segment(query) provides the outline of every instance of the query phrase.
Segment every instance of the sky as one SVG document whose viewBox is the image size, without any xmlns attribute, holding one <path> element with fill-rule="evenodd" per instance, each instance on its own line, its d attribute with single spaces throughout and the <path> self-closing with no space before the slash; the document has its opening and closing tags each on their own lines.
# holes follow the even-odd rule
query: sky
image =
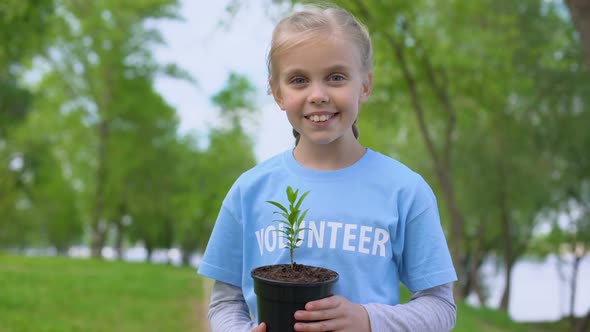
<svg viewBox="0 0 590 332">
<path fill-rule="evenodd" d="M 267 86 L 266 54 L 269 47 L 272 30 L 274 25 L 270 15 L 266 11 L 261 0 L 243 1 L 249 4 L 243 6 L 237 16 L 231 21 L 229 26 L 220 25 L 221 21 L 228 16 L 225 10 L 229 0 L 208 1 L 182 0 L 181 14 L 185 21 L 168 21 L 157 24 L 168 46 L 156 48 L 154 55 L 160 63 L 175 63 L 188 72 L 198 81 L 196 85 L 182 81 L 165 78 L 156 79 L 155 87 L 177 111 L 181 122 L 180 127 L 181 132 L 196 131 L 200 137 L 206 137 L 207 127 L 220 125 L 218 111 L 211 101 L 211 96 L 223 88 L 230 71 L 246 76 L 256 86 L 258 93 L 258 113 L 247 125 L 247 130 L 251 133 L 255 143 L 255 154 L 258 161 L 262 161 L 293 146 L 291 127 L 285 115 L 276 105 L 271 96 L 266 94 Z"/>
</svg>

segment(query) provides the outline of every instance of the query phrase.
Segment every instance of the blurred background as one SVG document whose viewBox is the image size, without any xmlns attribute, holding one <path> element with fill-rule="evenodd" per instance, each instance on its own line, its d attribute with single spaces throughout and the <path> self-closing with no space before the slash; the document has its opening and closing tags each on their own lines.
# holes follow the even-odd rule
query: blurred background
<svg viewBox="0 0 590 332">
<path fill-rule="evenodd" d="M 23 279 L 34 271 L 55 273 L 60 267 L 39 270 L 39 262 L 25 257 L 58 257 L 94 259 L 102 261 L 165 263 L 197 279 L 195 272 L 226 191 L 243 171 L 294 145 L 288 121 L 267 93 L 266 58 L 273 26 L 284 13 L 306 1 L 268 0 L 129 0 L 4 0 L 0 6 L 0 251 L 0 293 L 46 283 L 44 277 L 25 285 Z M 374 93 L 360 114 L 361 143 L 399 160 L 422 174 L 436 192 L 443 223 L 459 277 L 455 297 L 468 317 L 476 308 L 486 322 L 474 330 L 511 331 L 535 322 L 536 330 L 590 332 L 590 2 L 586 0 L 371 0 L 330 1 L 351 11 L 368 26 L 374 42 Z M 24 294 L 12 293 L 14 297 L 0 296 L 0 331 L 28 331 L 26 315 L 32 307 L 14 305 Z M 208 282 L 198 278 L 197 303 L 188 304 L 186 330 L 205 330 Z M 65 322 L 54 331 L 90 331 L 89 326 L 76 328 Z"/>
</svg>

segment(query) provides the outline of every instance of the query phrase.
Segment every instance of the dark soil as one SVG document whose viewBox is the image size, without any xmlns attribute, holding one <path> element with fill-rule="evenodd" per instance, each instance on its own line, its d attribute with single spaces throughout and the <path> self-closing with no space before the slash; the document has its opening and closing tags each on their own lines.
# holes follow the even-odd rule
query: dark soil
<svg viewBox="0 0 590 332">
<path fill-rule="evenodd" d="M 266 279 L 289 282 L 302 283 L 310 283 L 321 282 L 333 279 L 337 277 L 337 273 L 331 270 L 314 266 L 303 265 L 295 263 L 292 269 L 289 264 L 282 264 L 263 266 L 254 269 L 253 273 L 258 276 Z"/>
</svg>

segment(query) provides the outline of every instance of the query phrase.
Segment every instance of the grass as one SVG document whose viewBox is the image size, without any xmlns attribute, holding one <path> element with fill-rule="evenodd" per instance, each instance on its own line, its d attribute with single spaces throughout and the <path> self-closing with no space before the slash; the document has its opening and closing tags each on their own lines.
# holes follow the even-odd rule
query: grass
<svg viewBox="0 0 590 332">
<path fill-rule="evenodd" d="M 500 311 L 489 309 L 479 309 L 460 304 L 458 307 L 458 319 L 456 328 L 452 331 L 465 332 L 469 331 L 494 332 L 502 332 L 506 331 L 515 332 L 562 332 L 570 330 L 565 321 L 553 323 L 517 323 L 511 320 L 508 314 Z"/>
<path fill-rule="evenodd" d="M 121 331 L 129 332 L 142 331 L 201 331 L 202 315 L 197 315 L 196 311 L 200 303 L 203 289 L 194 269 L 159 265 L 59 258 L 27 257 L 8 256 L 0 254 L 0 332 L 59 332 L 82 331 L 86 332 Z"/>
<path fill-rule="evenodd" d="M 174 332 L 207 332 L 206 309 L 211 282 L 198 276 L 194 269 L 152 264 L 115 262 L 47 257 L 23 257 L 0 254 L 0 332 L 105 332 L 167 331 Z M 534 332 L 560 332 L 569 330 L 564 322 L 541 324 L 520 324 L 512 321 L 507 314 L 492 309 L 477 309 L 459 303 L 457 327 L 452 332 Z M 409 299 L 407 290 L 402 292 L 402 298 Z"/>
</svg>

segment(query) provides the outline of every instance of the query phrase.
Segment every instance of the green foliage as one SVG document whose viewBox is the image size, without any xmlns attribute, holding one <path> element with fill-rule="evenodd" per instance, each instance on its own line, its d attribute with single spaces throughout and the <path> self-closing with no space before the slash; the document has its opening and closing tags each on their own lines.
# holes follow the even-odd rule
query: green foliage
<svg viewBox="0 0 590 332">
<path fill-rule="evenodd" d="M 55 5 L 53 0 L 5 0 L 0 5 L 0 76 L 5 75 L 9 70 L 9 66 L 17 66 L 28 62 L 31 57 L 39 54 L 50 41 L 53 36 L 49 32 L 48 27 L 53 24 Z"/>
<path fill-rule="evenodd" d="M 221 117 L 230 123 L 234 127 L 240 126 L 241 121 L 248 115 L 253 113 L 255 111 L 256 101 L 256 89 L 248 79 L 248 78 L 237 73 L 231 72 L 223 89 L 214 95 L 211 99 L 215 105 L 219 106 L 220 108 Z"/>
<path fill-rule="evenodd" d="M 294 268 L 294 250 L 299 247 L 302 240 L 298 235 L 307 228 L 301 228 L 301 224 L 309 210 L 301 211 L 301 204 L 310 192 L 308 191 L 299 196 L 299 189 L 295 190 L 290 186 L 287 186 L 286 193 L 289 204 L 288 208 L 276 201 L 266 201 L 280 209 L 280 211 L 275 211 L 274 214 L 277 214 L 283 217 L 283 219 L 273 220 L 285 225 L 282 229 L 276 230 L 282 234 L 282 236 L 287 242 L 286 244 L 290 251 L 290 262 L 291 268 Z"/>
<path fill-rule="evenodd" d="M 0 243 L 9 243 L 13 245 L 22 244 L 22 239 L 30 234 L 30 223 L 19 220 L 20 213 L 17 208 L 17 204 L 24 202 L 23 173 L 16 170 L 11 166 L 16 160 L 21 161 L 22 152 L 18 147 L 11 144 L 13 132 L 21 126 L 30 112 L 33 103 L 34 97 L 30 90 L 23 86 L 20 77 L 32 58 L 42 53 L 45 49 L 52 37 L 48 32 L 53 20 L 54 4 L 52 0 L 8 0 L 0 3 L 0 214 L 4 217 L 0 221 Z"/>
<path fill-rule="evenodd" d="M 9 76 L 0 75 L 0 139 L 5 139 L 8 135 L 8 130 L 21 123 L 25 118 L 30 109 L 32 102 L 32 95 L 29 91 L 18 86 L 16 79 L 12 78 Z"/>
<path fill-rule="evenodd" d="M 236 73 L 231 72 L 227 80 L 226 85 L 223 90 L 220 91 L 212 97 L 212 101 L 221 108 L 223 116 L 233 111 L 240 110 L 252 110 L 254 105 L 256 89 L 249 80 L 245 77 Z"/>
<path fill-rule="evenodd" d="M 153 79 L 163 73 L 181 79 L 191 79 L 182 70 L 173 64 L 159 64 L 154 60 L 151 48 L 164 43 L 160 32 L 151 27 L 151 20 L 176 18 L 177 0 L 149 0 L 140 2 L 124 3 L 113 1 L 93 2 L 65 1 L 60 3 L 54 31 L 58 35 L 51 51 L 45 54 L 46 70 L 38 86 L 43 102 L 37 111 L 56 118 L 45 133 L 51 133 L 53 145 L 48 147 L 60 155 L 60 161 L 69 166 L 71 183 L 80 183 L 78 201 L 84 219 L 89 225 L 95 249 L 105 244 L 107 231 L 114 226 L 120 233 L 127 230 L 131 238 L 144 240 L 149 249 L 155 246 L 169 247 L 173 244 L 171 220 L 175 219 L 171 199 L 174 189 L 174 175 L 162 160 L 175 161 L 178 120 L 174 109 L 154 90 Z M 124 219 L 132 221 L 132 227 L 120 227 Z M 72 140 L 82 135 L 86 140 Z"/>
<path fill-rule="evenodd" d="M 255 91 L 251 83 L 238 74 L 230 73 L 225 86 L 211 98 L 213 102 L 218 107 L 223 119 L 227 121 L 219 127 L 210 128 L 207 139 L 208 143 L 205 149 L 201 150 L 197 149 L 199 142 L 193 136 L 184 137 L 183 150 L 192 152 L 184 154 L 179 171 L 179 192 L 187 193 L 178 197 L 177 211 L 182 211 L 176 223 L 175 236 L 178 243 L 186 250 L 203 250 L 207 242 L 223 200 L 226 194 L 237 177 L 242 173 L 256 164 L 254 153 L 254 144 L 251 138 L 243 129 L 242 121 L 245 115 L 254 111 L 255 107 L 253 98 Z M 185 181 L 190 178 L 194 181 Z"/>
</svg>

